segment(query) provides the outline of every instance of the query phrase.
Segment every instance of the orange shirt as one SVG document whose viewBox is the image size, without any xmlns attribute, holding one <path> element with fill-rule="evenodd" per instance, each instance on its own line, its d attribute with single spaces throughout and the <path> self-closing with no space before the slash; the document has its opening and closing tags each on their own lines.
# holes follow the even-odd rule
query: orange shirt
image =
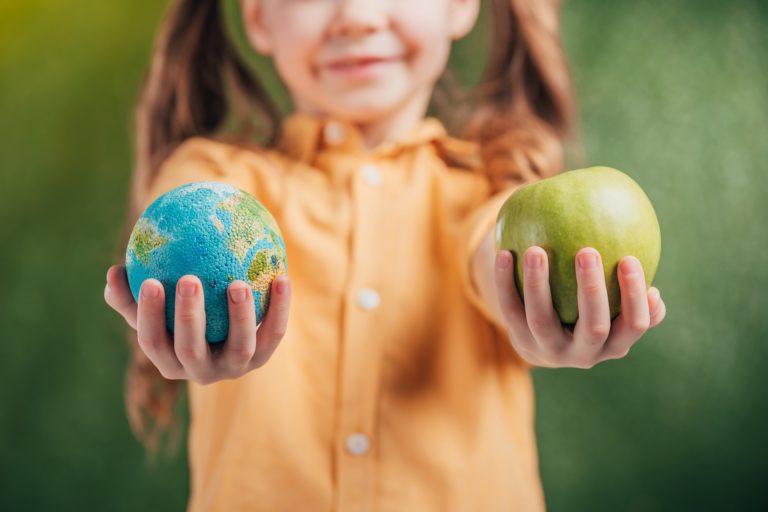
<svg viewBox="0 0 768 512">
<path fill-rule="evenodd" d="M 406 138 L 366 151 L 355 125 L 296 114 L 285 120 L 277 149 L 265 149 L 194 137 L 180 146 L 161 168 L 145 204 L 174 187 L 193 181 L 210 180 L 227 182 L 253 194 L 272 212 L 284 236 L 293 291 L 288 332 L 267 364 L 241 378 L 205 386 L 189 383 L 190 411 L 189 457 L 191 476 L 190 511 L 512 511 L 544 510 L 535 443 L 533 390 L 529 368 L 512 349 L 503 326 L 496 325 L 472 285 L 469 258 L 495 222 L 497 212 L 510 190 L 492 196 L 486 179 L 469 164 L 477 154 L 475 144 L 448 137 L 440 121 L 426 117 Z"/>
</svg>

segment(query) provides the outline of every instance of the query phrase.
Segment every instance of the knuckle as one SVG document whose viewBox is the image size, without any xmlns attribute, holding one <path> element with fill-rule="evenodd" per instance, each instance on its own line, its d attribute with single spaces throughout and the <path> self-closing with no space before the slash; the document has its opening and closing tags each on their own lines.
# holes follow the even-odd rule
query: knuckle
<svg viewBox="0 0 768 512">
<path fill-rule="evenodd" d="M 623 275 L 622 280 L 624 284 L 628 289 L 632 290 L 636 290 L 644 296 L 646 295 L 645 285 L 645 281 L 644 276 L 640 273 L 641 274 Z"/>
<path fill-rule="evenodd" d="M 533 315 L 528 318 L 528 323 L 531 331 L 543 335 L 547 334 L 551 331 L 552 327 L 548 320 L 542 316 Z"/>
<path fill-rule="evenodd" d="M 555 347 L 550 344 L 539 342 L 538 346 L 534 349 L 528 351 L 529 354 L 543 361 L 547 361 L 551 366 L 560 366 L 563 361 L 562 353 Z"/>
<path fill-rule="evenodd" d="M 252 307 L 248 307 L 248 305 L 242 307 L 238 306 L 231 309 L 230 312 L 232 322 L 245 325 L 252 321 L 254 315 Z"/>
<path fill-rule="evenodd" d="M 175 348 L 178 358 L 187 361 L 201 361 L 203 358 L 203 352 L 200 347 L 194 344 L 178 344 Z"/>
<path fill-rule="evenodd" d="M 579 287 L 584 294 L 589 295 L 598 295 L 603 292 L 604 284 L 600 279 L 588 279 L 580 283 Z"/>
<path fill-rule="evenodd" d="M 650 318 L 637 318 L 628 322 L 628 326 L 629 330 L 636 334 L 641 334 L 648 330 L 650 326 Z"/>
<path fill-rule="evenodd" d="M 176 309 L 176 319 L 181 322 L 194 322 L 198 319 L 198 315 L 196 310 L 190 307 L 182 307 Z"/>
<path fill-rule="evenodd" d="M 241 361 L 236 364 L 230 364 L 226 371 L 227 378 L 232 379 L 237 379 L 248 373 L 250 370 L 254 360 L 254 356 L 252 356 L 246 360 Z"/>
<path fill-rule="evenodd" d="M 595 344 L 604 341 L 608 336 L 610 332 L 610 325 L 600 323 L 591 326 L 588 332 L 590 337 L 590 341 Z"/>
<path fill-rule="evenodd" d="M 105 288 L 104 297 L 105 301 L 110 307 L 119 312 L 121 312 L 129 303 L 125 301 L 120 299 L 114 291 L 108 288 Z"/>
<path fill-rule="evenodd" d="M 570 360 L 565 349 L 556 349 L 552 347 L 540 346 L 534 351 L 529 351 L 529 353 L 545 363 L 545 364 L 551 368 L 562 368 L 571 366 Z"/>
<path fill-rule="evenodd" d="M 156 350 L 160 345 L 160 341 L 158 337 L 150 334 L 140 329 L 137 333 L 137 340 L 140 347 L 146 352 L 147 350 L 152 351 Z"/>
<path fill-rule="evenodd" d="M 122 315 L 125 309 L 109 292 L 105 293 L 105 298 L 106 304 L 116 312 Z"/>
<path fill-rule="evenodd" d="M 548 280 L 544 276 L 537 272 L 532 275 L 528 275 L 524 283 L 524 287 L 534 293 L 539 292 L 545 291 L 549 288 L 549 284 Z"/>
<path fill-rule="evenodd" d="M 287 326 L 280 325 L 275 327 L 271 330 L 271 338 L 274 340 L 280 340 L 284 337 L 287 332 Z"/>
<path fill-rule="evenodd" d="M 229 352 L 229 359 L 237 365 L 242 366 L 242 364 L 250 360 L 253 356 L 255 352 L 255 347 L 247 344 L 241 344 L 237 345 L 231 345 Z"/>
</svg>

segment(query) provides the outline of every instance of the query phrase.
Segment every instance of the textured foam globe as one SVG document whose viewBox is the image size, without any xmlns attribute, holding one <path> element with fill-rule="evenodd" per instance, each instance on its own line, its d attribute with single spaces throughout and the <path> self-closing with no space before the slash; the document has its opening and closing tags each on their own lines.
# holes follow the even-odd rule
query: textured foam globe
<svg viewBox="0 0 768 512">
<path fill-rule="evenodd" d="M 235 187 L 215 182 L 195 182 L 176 188 L 157 198 L 139 218 L 131 234 L 126 255 L 126 268 L 131 291 L 136 301 L 142 283 L 149 278 L 155 278 L 163 284 L 166 296 L 166 318 L 168 328 L 173 332 L 176 282 L 184 275 L 196 275 L 203 284 L 206 320 L 206 338 L 210 344 L 225 340 L 229 330 L 228 305 L 226 291 L 229 284 L 236 280 L 246 281 L 253 290 L 257 323 L 263 319 L 269 304 L 271 282 L 276 276 L 288 272 L 285 245 L 276 222 L 267 209 L 251 195 Z"/>
</svg>

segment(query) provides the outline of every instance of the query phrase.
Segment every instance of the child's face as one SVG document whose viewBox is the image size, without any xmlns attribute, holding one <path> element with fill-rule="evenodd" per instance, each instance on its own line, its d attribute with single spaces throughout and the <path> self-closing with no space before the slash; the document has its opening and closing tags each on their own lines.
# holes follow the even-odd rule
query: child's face
<svg viewBox="0 0 768 512">
<path fill-rule="evenodd" d="M 258 52 L 272 56 L 279 73 L 289 90 L 298 111 L 336 116 L 355 122 L 373 122 L 410 103 L 413 98 L 429 98 L 435 83 L 446 66 L 452 40 L 461 38 L 471 30 L 477 18 L 479 0 L 241 0 L 246 29 L 251 43 Z"/>
</svg>

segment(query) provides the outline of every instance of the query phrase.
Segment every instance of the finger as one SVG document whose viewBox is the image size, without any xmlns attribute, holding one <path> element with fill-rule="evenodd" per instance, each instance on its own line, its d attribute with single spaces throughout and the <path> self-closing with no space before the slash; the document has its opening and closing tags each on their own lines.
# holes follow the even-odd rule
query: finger
<svg viewBox="0 0 768 512">
<path fill-rule="evenodd" d="M 255 353 L 249 364 L 249 369 L 257 368 L 266 363 L 286 333 L 289 315 L 291 292 L 290 280 L 285 276 L 278 276 L 273 281 L 271 285 L 270 302 L 264 320 L 258 328 L 256 336 L 256 348 Z"/>
<path fill-rule="evenodd" d="M 514 278 L 514 256 L 510 251 L 502 250 L 496 254 L 495 275 L 496 289 L 503 317 L 508 328 L 513 347 L 520 352 L 526 359 L 535 351 L 536 343 L 532 336 L 527 323 L 524 306 L 515 285 Z"/>
<path fill-rule="evenodd" d="M 147 279 L 142 285 L 139 296 L 137 320 L 137 338 L 139 346 L 149 359 L 158 369 L 163 377 L 167 379 L 177 379 L 184 378 L 183 369 L 172 348 L 173 343 L 166 329 L 165 296 L 164 289 L 161 283 L 154 279 Z"/>
<path fill-rule="evenodd" d="M 565 336 L 558 316 L 553 307 L 549 282 L 548 259 L 546 252 L 538 246 L 532 246 L 525 251 L 523 259 L 523 272 L 524 306 L 528 327 L 538 346 L 536 350 L 543 349 L 552 354 L 558 354 L 565 345 Z"/>
<path fill-rule="evenodd" d="M 610 333 L 611 325 L 609 304 L 602 262 L 599 252 L 593 248 L 584 248 L 577 253 L 576 258 L 577 298 L 579 315 L 574 329 L 572 351 L 576 360 L 581 360 L 586 363 L 594 364 L 593 360 L 600 351 Z"/>
<path fill-rule="evenodd" d="M 620 288 L 621 306 L 621 313 L 614 321 L 611 334 L 603 349 L 604 358 L 614 359 L 624 357 L 629 351 L 631 347 L 650 327 L 649 294 L 647 290 L 642 266 L 636 258 L 629 256 L 621 259 L 618 268 L 618 279 Z"/>
<path fill-rule="evenodd" d="M 233 377 L 241 376 L 247 369 L 249 364 L 255 353 L 256 347 L 256 317 L 251 287 L 243 281 L 235 281 L 228 287 L 229 317 L 229 333 L 221 355 L 217 363 L 225 372 Z"/>
<path fill-rule="evenodd" d="M 649 291 L 649 307 L 651 311 L 650 316 L 650 328 L 655 327 L 662 322 L 666 314 L 666 307 L 664 302 L 660 295 L 660 293 L 657 288 L 652 287 Z M 652 305 L 651 300 L 651 293 L 654 292 L 656 299 Z"/>
<path fill-rule="evenodd" d="M 134 330 L 137 326 L 137 306 L 129 287 L 124 266 L 113 265 L 108 269 L 106 279 L 107 283 L 105 287 L 104 294 L 105 300 L 107 304 L 120 314 Z"/>
<path fill-rule="evenodd" d="M 210 381 L 211 366 L 210 349 L 205 338 L 205 321 L 204 301 L 201 281 L 195 276 L 188 275 L 183 277 L 177 282 L 176 291 L 174 325 L 174 342 L 175 352 L 179 360 L 193 381 L 204 384 Z"/>
</svg>

